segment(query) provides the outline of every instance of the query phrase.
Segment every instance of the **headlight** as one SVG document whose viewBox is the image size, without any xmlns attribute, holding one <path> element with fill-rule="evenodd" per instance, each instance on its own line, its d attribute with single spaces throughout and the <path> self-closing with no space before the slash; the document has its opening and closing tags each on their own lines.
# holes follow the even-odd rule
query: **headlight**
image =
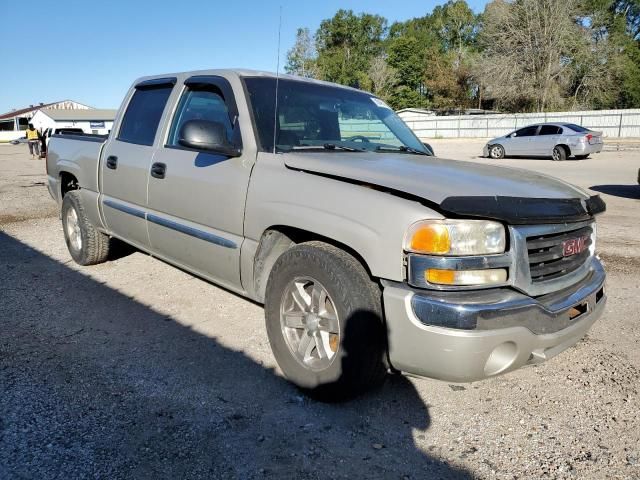
<svg viewBox="0 0 640 480">
<path fill-rule="evenodd" d="M 405 250 L 410 252 L 433 255 L 478 255 L 504 253 L 506 246 L 505 228 L 498 222 L 479 220 L 448 220 L 439 220 L 421 221 L 414 224 L 409 228 L 405 241 Z"/>
</svg>

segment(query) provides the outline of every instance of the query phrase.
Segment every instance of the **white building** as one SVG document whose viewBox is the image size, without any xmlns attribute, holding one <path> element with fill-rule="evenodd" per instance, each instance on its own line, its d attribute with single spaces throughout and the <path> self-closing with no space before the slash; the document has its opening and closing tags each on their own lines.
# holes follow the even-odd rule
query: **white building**
<svg viewBox="0 0 640 480">
<path fill-rule="evenodd" d="M 24 136 L 24 131 L 34 115 L 41 109 L 56 110 L 87 110 L 93 108 L 72 100 L 64 100 L 47 104 L 41 103 L 20 109 L 14 109 L 6 113 L 0 114 L 0 143 L 7 142 Z"/>
<path fill-rule="evenodd" d="M 42 132 L 48 128 L 52 129 L 73 127 L 82 129 L 84 133 L 103 134 L 108 134 L 112 128 L 114 120 L 117 110 L 95 109 L 81 109 L 65 110 L 42 108 L 36 112 L 30 120 L 36 129 Z"/>
</svg>

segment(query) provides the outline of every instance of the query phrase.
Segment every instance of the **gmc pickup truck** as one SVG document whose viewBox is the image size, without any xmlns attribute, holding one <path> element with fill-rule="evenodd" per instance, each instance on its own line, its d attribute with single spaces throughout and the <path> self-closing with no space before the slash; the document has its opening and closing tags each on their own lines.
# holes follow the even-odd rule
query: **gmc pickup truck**
<svg viewBox="0 0 640 480">
<path fill-rule="evenodd" d="M 603 312 L 605 272 L 596 254 L 596 215 L 606 209 L 602 199 L 561 181 L 528 171 L 437 158 L 381 99 L 362 91 L 320 81 L 242 70 L 212 70 L 140 78 L 128 90 L 109 136 L 69 135 L 52 137 L 47 160 L 48 188 L 60 207 L 65 240 L 72 258 L 82 266 L 107 261 L 111 238 L 118 238 L 149 254 L 264 305 L 269 342 L 284 376 L 310 394 L 328 401 L 352 397 L 376 385 L 391 371 L 457 382 L 477 381 L 547 360 L 578 342 Z"/>
</svg>

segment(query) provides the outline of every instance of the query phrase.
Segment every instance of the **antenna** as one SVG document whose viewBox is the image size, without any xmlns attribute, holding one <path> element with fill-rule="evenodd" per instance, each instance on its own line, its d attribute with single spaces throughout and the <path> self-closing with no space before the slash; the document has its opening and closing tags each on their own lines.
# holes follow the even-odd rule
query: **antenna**
<svg viewBox="0 0 640 480">
<path fill-rule="evenodd" d="M 276 143 L 278 120 L 278 93 L 279 81 L 280 51 L 281 33 L 282 19 L 282 5 L 280 5 L 279 10 L 278 40 L 277 49 L 277 60 L 276 77 L 275 98 L 274 119 L 273 142 L 273 153 L 276 154 Z"/>
</svg>

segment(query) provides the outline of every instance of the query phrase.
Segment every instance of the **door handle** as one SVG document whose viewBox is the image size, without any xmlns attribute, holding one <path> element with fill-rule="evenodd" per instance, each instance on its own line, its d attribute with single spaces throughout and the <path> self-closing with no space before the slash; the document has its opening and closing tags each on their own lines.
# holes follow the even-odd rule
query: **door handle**
<svg viewBox="0 0 640 480">
<path fill-rule="evenodd" d="M 161 179 L 165 178 L 166 168 L 166 164 L 162 163 L 154 163 L 151 167 L 151 176 L 155 178 Z"/>
<path fill-rule="evenodd" d="M 117 156 L 108 156 L 106 160 L 106 164 L 107 168 L 115 170 L 117 167 L 118 160 Z"/>
</svg>

